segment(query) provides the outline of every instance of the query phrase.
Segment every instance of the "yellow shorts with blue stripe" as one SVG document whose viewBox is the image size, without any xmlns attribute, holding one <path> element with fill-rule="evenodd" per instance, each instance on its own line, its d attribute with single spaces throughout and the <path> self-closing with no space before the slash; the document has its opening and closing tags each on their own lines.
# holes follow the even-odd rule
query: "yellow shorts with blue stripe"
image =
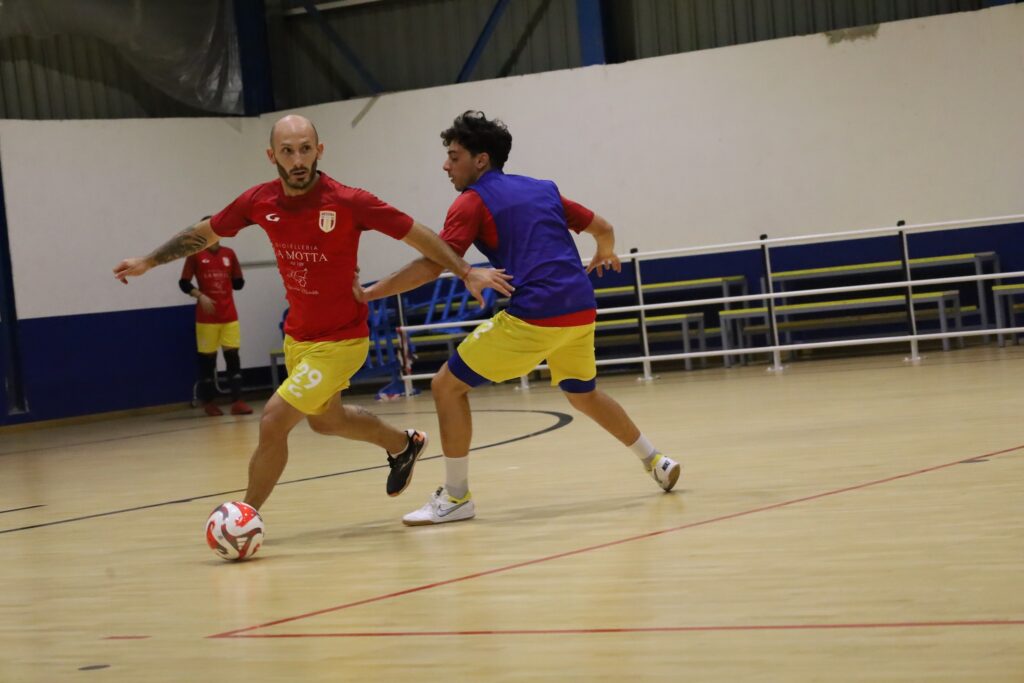
<svg viewBox="0 0 1024 683">
<path fill-rule="evenodd" d="M 565 327 L 545 327 L 532 325 L 503 311 L 476 328 L 459 346 L 448 362 L 449 369 L 458 379 L 471 386 L 477 386 L 488 381 L 499 382 L 523 376 L 546 359 L 551 375 L 551 384 L 571 393 L 585 393 L 594 389 L 596 382 L 596 370 L 594 344 L 594 324 Z"/>
<path fill-rule="evenodd" d="M 291 405 L 306 415 L 319 415 L 325 411 L 330 400 L 340 392 L 349 387 L 351 377 L 366 363 L 369 347 L 368 337 L 347 340 L 319 342 L 299 342 L 286 335 L 283 346 L 285 363 L 289 375 L 277 390 L 278 394 Z"/>
<path fill-rule="evenodd" d="M 240 326 L 238 320 L 226 323 L 196 323 L 197 352 L 205 354 L 215 354 L 220 347 L 235 349 L 240 348 Z"/>
</svg>

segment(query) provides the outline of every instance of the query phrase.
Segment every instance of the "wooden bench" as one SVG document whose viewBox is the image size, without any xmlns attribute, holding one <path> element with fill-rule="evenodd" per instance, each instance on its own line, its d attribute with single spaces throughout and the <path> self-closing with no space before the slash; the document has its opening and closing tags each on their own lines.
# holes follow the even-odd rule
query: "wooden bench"
<svg viewBox="0 0 1024 683">
<path fill-rule="evenodd" d="M 707 349 L 707 331 L 705 327 L 703 313 L 696 312 L 684 314 L 671 314 L 646 317 L 647 327 L 656 327 L 679 326 L 681 330 L 683 347 L 684 352 L 689 353 L 692 348 L 692 338 L 696 338 L 698 349 L 702 351 Z M 449 357 L 454 351 L 456 342 L 469 335 L 481 321 L 477 321 L 464 329 L 443 334 L 425 335 L 410 338 L 417 344 L 424 342 L 444 343 L 448 345 Z M 595 332 L 609 332 L 619 330 L 631 330 L 636 332 L 628 337 L 633 338 L 640 333 L 640 318 L 620 318 L 605 320 L 598 320 L 595 325 Z M 686 370 L 692 369 L 692 359 L 685 359 Z"/>
<path fill-rule="evenodd" d="M 726 276 L 665 282 L 644 283 L 641 289 L 644 294 L 662 293 L 713 288 L 720 288 L 723 296 L 728 297 L 732 286 L 739 286 L 741 294 L 747 294 L 747 285 L 745 275 Z M 595 297 L 599 299 L 615 296 L 622 296 L 632 294 L 636 289 L 631 285 L 620 286 L 599 288 L 595 289 Z"/>
<path fill-rule="evenodd" d="M 689 353 L 691 349 L 691 333 L 697 337 L 699 351 L 707 350 L 706 333 L 703 313 L 695 312 L 694 313 L 645 316 L 646 327 L 673 326 L 681 326 L 684 353 Z M 601 332 L 628 329 L 634 330 L 640 334 L 640 317 L 603 320 L 598 320 L 595 326 L 595 332 Z M 684 364 L 687 370 L 692 370 L 692 359 L 686 358 Z M 701 362 L 706 367 L 706 357 Z"/>
<path fill-rule="evenodd" d="M 728 350 L 733 340 L 737 349 L 743 348 L 744 337 L 768 331 L 768 308 L 763 306 L 740 309 L 722 310 L 720 314 L 723 350 Z M 778 315 L 817 314 L 838 311 L 867 310 L 875 308 L 902 307 L 906 305 L 906 298 L 903 294 L 877 297 L 780 305 L 774 308 Z M 962 311 L 959 301 L 959 292 L 955 290 L 915 293 L 913 297 L 913 304 L 935 304 L 941 332 L 945 332 L 949 329 L 947 305 L 951 308 L 957 329 L 962 329 Z M 884 321 L 866 319 L 861 314 L 823 319 L 777 322 L 777 329 L 782 330 L 783 324 L 792 329 L 813 329 L 817 326 L 824 327 L 848 326 L 866 323 L 877 324 Z M 759 326 L 745 327 L 743 321 L 757 317 L 764 322 Z M 943 340 L 943 349 L 948 351 L 950 347 L 948 338 Z M 893 322 L 885 319 L 884 323 Z"/>
<path fill-rule="evenodd" d="M 903 268 L 902 262 L 897 260 L 774 272 L 771 276 L 775 292 L 785 292 L 787 283 L 795 281 L 898 271 Z M 964 265 L 971 266 L 976 276 L 985 273 L 985 264 L 990 264 L 993 272 L 999 272 L 1000 267 L 998 255 L 992 251 L 955 254 L 910 259 L 908 265 L 913 270 Z M 980 314 L 982 327 L 988 327 L 987 298 L 984 282 L 980 280 L 976 283 L 978 299 L 978 310 Z"/>
<path fill-rule="evenodd" d="M 992 287 L 997 328 L 1005 328 L 1008 314 L 1011 327 L 1015 327 L 1016 314 L 1024 310 L 1024 303 L 1014 303 L 1014 298 L 1018 296 L 1024 296 L 1024 283 L 997 285 Z M 1003 333 L 997 333 L 997 342 L 1000 347 L 1004 347 L 1004 337 Z M 1013 335 L 1012 339 L 1015 343 L 1018 335 Z"/>
</svg>

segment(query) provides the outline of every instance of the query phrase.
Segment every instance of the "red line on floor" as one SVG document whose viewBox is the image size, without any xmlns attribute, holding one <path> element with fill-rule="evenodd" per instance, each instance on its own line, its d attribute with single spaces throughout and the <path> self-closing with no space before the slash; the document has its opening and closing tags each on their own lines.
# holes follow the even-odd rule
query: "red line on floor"
<svg viewBox="0 0 1024 683">
<path fill-rule="evenodd" d="M 532 629 L 440 631 L 319 633 L 254 634 L 231 636 L 237 638 L 342 638 L 385 637 L 407 637 L 430 636 L 439 637 L 458 636 L 515 635 L 583 635 L 633 633 L 747 631 L 866 629 L 930 628 L 953 627 L 1024 626 L 1024 620 L 979 620 L 975 621 L 944 621 L 922 622 L 809 624 L 721 625 L 703 625 L 668 627 L 557 629 Z"/>
<path fill-rule="evenodd" d="M 259 629 L 291 622 L 345 609 L 424 591 L 439 587 L 555 560 L 666 534 L 781 508 L 924 474 L 950 467 L 981 457 L 994 457 L 1024 449 L 1023 445 L 960 459 L 955 461 L 867 482 L 777 503 L 659 530 L 509 565 L 360 600 L 213 635 L 208 638 L 219 638 L 236 637 L 240 634 Z"/>
</svg>

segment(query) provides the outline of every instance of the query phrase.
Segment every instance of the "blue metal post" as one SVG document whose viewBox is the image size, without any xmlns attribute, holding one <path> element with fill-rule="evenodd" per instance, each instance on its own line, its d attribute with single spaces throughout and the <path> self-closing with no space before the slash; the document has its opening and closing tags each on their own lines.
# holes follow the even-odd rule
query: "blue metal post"
<svg viewBox="0 0 1024 683">
<path fill-rule="evenodd" d="M 509 0 L 497 0 L 488 19 L 466 61 L 459 73 L 456 80 L 457 83 L 466 82 L 477 65 L 484 49 L 486 45 L 493 33 L 502 14 L 509 3 Z"/>
<path fill-rule="evenodd" d="M 601 0 L 576 0 L 582 66 L 587 66 L 606 63 Z"/>
<path fill-rule="evenodd" d="M 384 89 L 371 73 L 361 62 L 356 55 L 324 18 L 322 14 L 317 8 L 313 0 L 302 0 L 302 4 L 308 13 L 318 24 L 330 41 L 342 54 L 349 63 L 357 72 L 362 79 L 370 88 L 373 94 L 381 93 Z"/>
<path fill-rule="evenodd" d="M 267 37 L 265 4 L 263 0 L 235 0 L 234 9 L 243 85 L 244 113 L 248 116 L 256 116 L 276 109 L 273 97 L 271 74 L 271 65 Z"/>
<path fill-rule="evenodd" d="M 0 396 L 2 396 L 2 415 L 7 415 L 26 412 L 27 408 L 22 381 L 17 329 L 17 318 L 14 295 L 13 278 L 4 198 L 2 169 L 0 169 Z"/>
</svg>

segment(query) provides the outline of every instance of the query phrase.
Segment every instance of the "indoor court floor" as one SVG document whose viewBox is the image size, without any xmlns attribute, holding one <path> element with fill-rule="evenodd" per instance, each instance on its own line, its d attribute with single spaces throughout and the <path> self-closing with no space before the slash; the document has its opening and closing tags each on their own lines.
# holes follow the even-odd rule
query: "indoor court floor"
<svg viewBox="0 0 1024 683">
<path fill-rule="evenodd" d="M 537 380 L 527 392 L 512 384 L 484 388 L 473 394 L 475 436 L 470 478 L 477 519 L 432 527 L 403 527 L 400 516 L 422 505 L 443 479 L 437 423 L 429 393 L 388 404 L 352 397 L 399 427 L 426 428 L 432 440 L 408 490 L 396 499 L 385 496 L 385 454 L 372 446 L 314 434 L 303 424 L 292 435 L 289 467 L 263 510 L 267 540 L 253 561 L 224 563 L 204 544 L 203 523 L 217 503 L 241 498 L 259 416 L 209 418 L 187 409 L 0 432 L 0 677 L 3 683 L 74 681 L 753 681 L 1024 682 L 1024 347 L 977 346 L 947 353 L 929 349 L 920 365 L 905 364 L 902 353 L 791 362 L 780 375 L 762 365 L 662 373 L 654 382 L 638 382 L 635 373 L 602 376 L 599 385 L 619 400 L 654 443 L 685 466 L 677 490 L 663 494 L 632 453 L 571 408 L 558 391 Z"/>
</svg>

